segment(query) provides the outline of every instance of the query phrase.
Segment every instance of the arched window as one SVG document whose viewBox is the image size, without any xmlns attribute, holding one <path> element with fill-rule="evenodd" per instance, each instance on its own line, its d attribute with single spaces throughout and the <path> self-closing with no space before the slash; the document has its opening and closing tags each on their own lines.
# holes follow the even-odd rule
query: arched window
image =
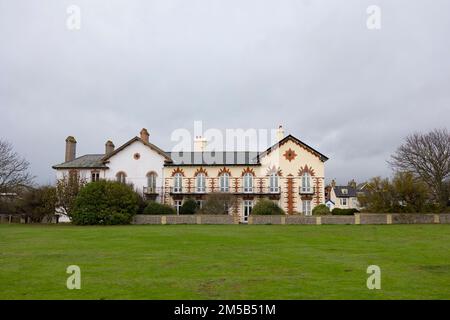
<svg viewBox="0 0 450 320">
<path fill-rule="evenodd" d="M 229 184 L 230 174 L 228 173 L 222 173 L 219 178 L 219 182 L 220 192 L 228 192 L 229 190 Z"/>
<path fill-rule="evenodd" d="M 182 192 L 183 176 L 181 173 L 176 173 L 174 176 L 174 192 L 178 193 Z"/>
<path fill-rule="evenodd" d="M 253 192 L 253 175 L 250 173 L 245 173 L 243 177 L 244 179 L 244 191 L 245 193 L 249 193 Z"/>
<path fill-rule="evenodd" d="M 196 192 L 200 193 L 204 193 L 206 190 L 206 177 L 204 173 L 198 173 L 196 176 Z"/>
<path fill-rule="evenodd" d="M 116 174 L 116 180 L 121 183 L 126 183 L 126 173 L 122 171 Z"/>
<path fill-rule="evenodd" d="M 302 180 L 301 191 L 304 193 L 311 193 L 312 190 L 311 185 L 311 176 L 309 173 L 305 172 L 302 176 Z"/>
<path fill-rule="evenodd" d="M 147 186 L 150 192 L 155 192 L 156 190 L 156 186 L 157 174 L 154 172 L 149 172 L 147 175 Z"/>
<path fill-rule="evenodd" d="M 279 181 L 278 174 L 276 173 L 272 173 L 269 177 L 269 188 L 271 193 L 275 193 L 279 191 Z"/>
</svg>

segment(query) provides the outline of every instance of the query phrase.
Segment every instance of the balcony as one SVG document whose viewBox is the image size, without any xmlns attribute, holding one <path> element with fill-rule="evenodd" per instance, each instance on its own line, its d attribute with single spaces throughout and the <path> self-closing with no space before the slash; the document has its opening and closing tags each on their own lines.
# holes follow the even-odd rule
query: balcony
<svg viewBox="0 0 450 320">
<path fill-rule="evenodd" d="M 151 195 L 158 194 L 162 193 L 162 188 L 158 187 L 144 187 L 143 189 L 143 193 L 146 195 Z"/>
<path fill-rule="evenodd" d="M 299 187 L 299 194 L 306 195 L 311 195 L 315 193 L 315 187 Z"/>
</svg>

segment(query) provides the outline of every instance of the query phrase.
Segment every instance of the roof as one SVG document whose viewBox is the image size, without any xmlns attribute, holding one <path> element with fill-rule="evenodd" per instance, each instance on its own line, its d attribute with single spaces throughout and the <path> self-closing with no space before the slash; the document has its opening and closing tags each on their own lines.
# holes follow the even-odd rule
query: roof
<svg viewBox="0 0 450 320">
<path fill-rule="evenodd" d="M 87 154 L 89 155 L 84 155 L 76 158 L 76 159 L 56 165 L 55 165 L 51 168 L 56 169 L 72 169 L 93 168 L 107 168 L 107 166 L 103 163 L 102 159 L 104 156 L 104 154 Z"/>
<path fill-rule="evenodd" d="M 258 156 L 258 152 L 213 152 L 166 152 L 170 157 L 173 160 L 165 163 L 165 166 L 170 166 L 207 165 L 215 166 L 224 165 L 259 165 Z"/>
<path fill-rule="evenodd" d="M 168 154 L 161 149 L 155 145 L 149 142 L 145 141 L 139 137 L 136 136 L 112 152 L 104 156 L 102 160 L 106 161 L 114 155 L 124 149 L 128 146 L 137 141 L 141 142 L 142 143 L 155 151 L 162 156 L 168 161 L 170 161 L 171 160 Z"/>
<path fill-rule="evenodd" d="M 349 197 L 357 197 L 355 188 L 349 186 L 336 186 L 333 188 L 336 195 L 336 197 L 348 198 Z M 347 189 L 347 193 L 345 193 L 344 194 L 343 189 Z"/>
<path fill-rule="evenodd" d="M 308 150 L 320 158 L 320 160 L 324 162 L 328 160 L 329 158 L 313 148 L 308 145 L 290 134 L 289 135 L 285 137 L 281 140 L 270 147 L 266 150 L 264 152 L 260 153 L 260 157 L 262 157 L 276 149 L 285 143 L 289 140 L 290 140 Z"/>
</svg>

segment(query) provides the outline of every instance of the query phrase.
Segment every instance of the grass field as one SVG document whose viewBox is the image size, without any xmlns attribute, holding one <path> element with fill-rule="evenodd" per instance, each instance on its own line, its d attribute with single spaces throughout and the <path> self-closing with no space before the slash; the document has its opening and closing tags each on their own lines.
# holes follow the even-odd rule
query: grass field
<svg viewBox="0 0 450 320">
<path fill-rule="evenodd" d="M 450 299 L 450 225 L 329 226 L 253 226 L 237 225 L 215 226 L 201 225 L 92 227 L 25 225 L 0 225 L 0 299 L 407 299 Z M 373 264 L 381 266 L 381 290 L 368 290 L 366 286 L 366 267 Z M 81 290 L 67 290 L 66 285 L 66 267 L 77 264 L 81 269 Z"/>
</svg>

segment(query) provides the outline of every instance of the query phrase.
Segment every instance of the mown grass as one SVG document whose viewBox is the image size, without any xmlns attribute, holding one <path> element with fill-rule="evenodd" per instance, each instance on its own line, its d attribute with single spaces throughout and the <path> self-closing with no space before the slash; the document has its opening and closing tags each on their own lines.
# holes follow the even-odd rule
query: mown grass
<svg viewBox="0 0 450 320">
<path fill-rule="evenodd" d="M 57 225 L 0 225 L 0 299 L 450 299 L 450 225 L 434 225 L 342 226 L 334 225 L 310 226 L 302 225 L 290 226 L 284 225 L 274 226 L 237 225 L 215 226 L 202 225 L 83 227 Z M 67 290 L 66 285 L 66 267 L 77 264 L 81 269 L 81 290 Z M 368 290 L 366 267 L 373 264 L 380 266 L 382 273 L 381 290 Z"/>
</svg>

